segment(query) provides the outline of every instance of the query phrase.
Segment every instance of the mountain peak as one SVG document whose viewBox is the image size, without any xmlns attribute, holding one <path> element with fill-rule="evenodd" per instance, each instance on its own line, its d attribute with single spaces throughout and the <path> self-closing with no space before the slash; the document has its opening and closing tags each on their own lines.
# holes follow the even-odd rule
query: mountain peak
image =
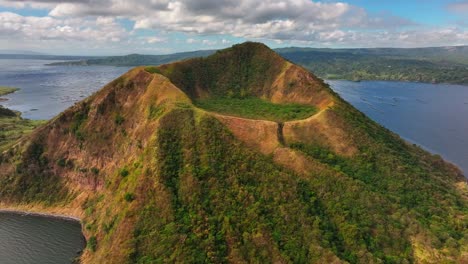
<svg viewBox="0 0 468 264">
<path fill-rule="evenodd" d="M 264 52 L 268 51 L 272 53 L 276 53 L 273 50 L 263 43 L 257 42 L 247 41 L 247 42 L 236 44 L 234 45 L 230 48 L 222 50 L 219 51 L 223 52 L 222 51 L 226 52 L 230 50 L 237 50 L 245 52 Z"/>
<path fill-rule="evenodd" d="M 332 98 L 329 90 L 323 89 L 325 83 L 303 68 L 289 62 L 262 43 L 247 42 L 242 44 L 238 44 L 226 49 L 218 51 L 214 54 L 204 58 L 195 58 L 156 67 L 158 72 L 170 79 L 174 84 L 185 92 L 193 100 L 204 98 L 254 97 L 266 99 L 272 102 L 299 103 L 318 105 L 326 105 Z"/>
</svg>

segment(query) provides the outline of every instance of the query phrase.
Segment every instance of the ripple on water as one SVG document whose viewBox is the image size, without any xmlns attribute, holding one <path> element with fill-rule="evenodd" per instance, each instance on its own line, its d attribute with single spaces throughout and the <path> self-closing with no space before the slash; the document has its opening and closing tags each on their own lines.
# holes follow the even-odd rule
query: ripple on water
<svg viewBox="0 0 468 264">
<path fill-rule="evenodd" d="M 6 212 L 0 212 L 0 263 L 5 264 L 32 264 L 41 263 L 45 264 L 66 263 L 71 263 L 77 256 L 77 252 L 80 252 L 84 247 L 84 240 L 81 231 L 81 227 L 78 222 L 73 221 L 34 215 L 29 215 Z"/>
</svg>

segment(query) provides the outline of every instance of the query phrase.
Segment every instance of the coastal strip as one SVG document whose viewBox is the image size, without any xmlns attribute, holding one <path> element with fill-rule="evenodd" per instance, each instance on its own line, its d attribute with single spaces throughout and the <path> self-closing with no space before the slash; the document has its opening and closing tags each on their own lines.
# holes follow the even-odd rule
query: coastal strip
<svg viewBox="0 0 468 264">
<path fill-rule="evenodd" d="M 19 88 L 9 87 L 4 86 L 0 86 L 0 96 L 2 96 L 13 93 L 19 90 Z"/>
<path fill-rule="evenodd" d="M 81 219 L 77 217 L 65 215 L 46 213 L 38 212 L 26 211 L 10 209 L 0 209 L 0 213 L 6 213 L 17 214 L 27 216 L 35 216 L 53 218 L 70 221 L 80 222 L 81 224 Z"/>
</svg>

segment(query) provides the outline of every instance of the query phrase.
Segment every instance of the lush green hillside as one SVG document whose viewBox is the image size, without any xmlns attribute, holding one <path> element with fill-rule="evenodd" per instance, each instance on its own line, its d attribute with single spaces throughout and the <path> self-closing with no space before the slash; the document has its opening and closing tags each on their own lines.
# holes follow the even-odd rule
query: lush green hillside
<svg viewBox="0 0 468 264">
<path fill-rule="evenodd" d="M 375 123 L 338 97 L 327 85 L 304 69 L 286 61 L 262 44 L 246 42 L 203 59 L 194 59 L 162 66 L 136 68 L 112 82 L 91 97 L 67 110 L 2 154 L 0 166 L 0 200 L 11 207 L 27 205 L 44 211 L 57 210 L 76 213 L 83 221 L 83 230 L 89 244 L 81 259 L 83 263 L 274 263 L 463 263 L 468 261 L 468 198 L 466 182 L 459 170 L 441 159 L 403 141 L 399 137 Z M 300 120 L 251 120 L 248 112 L 236 112 L 241 118 L 206 111 L 192 103 L 202 100 L 228 100 L 235 95 L 258 98 L 270 105 L 298 104 L 315 110 Z"/>
</svg>

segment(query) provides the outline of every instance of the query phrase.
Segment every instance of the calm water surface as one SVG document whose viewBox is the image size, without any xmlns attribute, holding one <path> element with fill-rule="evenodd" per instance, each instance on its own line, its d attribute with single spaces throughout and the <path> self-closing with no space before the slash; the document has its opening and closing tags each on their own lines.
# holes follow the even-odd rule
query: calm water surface
<svg viewBox="0 0 468 264">
<path fill-rule="evenodd" d="M 342 97 L 368 116 L 389 129 L 397 133 L 408 141 L 415 143 L 430 151 L 441 155 L 446 159 L 456 164 L 465 172 L 466 177 L 468 172 L 468 86 L 417 83 L 374 81 L 353 82 L 347 81 L 327 81 L 335 91 L 339 93 Z"/>
<path fill-rule="evenodd" d="M 0 264 L 51 264 L 72 263 L 75 258 L 78 257 L 85 244 L 84 238 L 81 233 L 81 225 L 75 221 L 64 220 L 56 218 L 0 212 Z"/>
<path fill-rule="evenodd" d="M 10 86 L 20 88 L 21 90 L 5 97 L 11 100 L 1 103 L 5 106 L 11 109 L 23 112 L 23 117 L 31 119 L 50 119 L 76 102 L 81 100 L 88 96 L 112 80 L 130 69 L 125 67 L 99 66 L 91 66 L 87 67 L 79 66 L 44 66 L 54 61 L 36 60 L 20 60 L 0 59 L 0 86 Z"/>
</svg>

